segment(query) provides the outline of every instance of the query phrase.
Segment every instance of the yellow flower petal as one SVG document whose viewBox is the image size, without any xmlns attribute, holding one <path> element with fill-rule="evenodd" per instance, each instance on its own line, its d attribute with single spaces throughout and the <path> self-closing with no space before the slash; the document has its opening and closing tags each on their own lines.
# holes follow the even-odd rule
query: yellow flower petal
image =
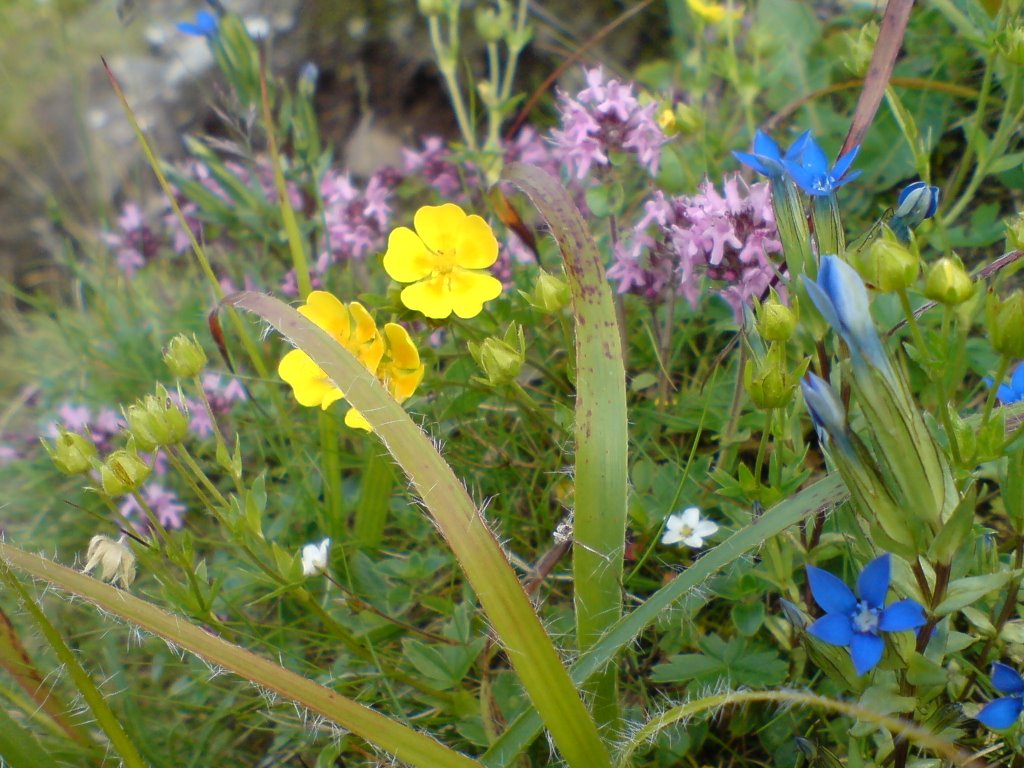
<svg viewBox="0 0 1024 768">
<path fill-rule="evenodd" d="M 450 315 L 453 307 L 452 303 L 453 299 L 451 293 L 447 288 L 448 278 L 440 276 L 424 279 L 404 288 L 401 293 L 401 299 L 404 305 L 410 309 L 417 311 L 432 319 L 444 319 Z"/>
<path fill-rule="evenodd" d="M 419 368 L 408 374 L 394 376 L 388 380 L 387 385 L 390 392 L 397 402 L 402 403 L 410 398 L 415 392 L 424 377 L 425 367 L 421 365 Z"/>
<path fill-rule="evenodd" d="M 467 217 L 459 232 L 456 247 L 456 264 L 466 269 L 484 269 L 491 266 L 496 261 L 498 254 L 498 243 L 491 228 L 485 220 L 476 214 Z"/>
<path fill-rule="evenodd" d="M 417 233 L 429 249 L 436 252 L 454 252 L 458 242 L 458 235 L 464 224 L 467 217 L 464 211 L 457 205 L 449 203 L 438 206 L 423 206 L 416 213 L 414 217 L 414 225 Z"/>
<path fill-rule="evenodd" d="M 384 352 L 384 342 L 379 334 L 374 320 L 367 310 L 358 302 L 350 302 L 349 307 L 353 322 L 352 336 L 347 340 L 343 340 L 343 344 L 353 353 L 368 370 L 375 371 L 379 364 Z"/>
<path fill-rule="evenodd" d="M 308 296 L 304 305 L 298 308 L 298 312 L 332 335 L 335 339 L 342 343 L 348 337 L 350 330 L 349 314 L 342 302 L 333 295 L 324 291 L 313 291 Z"/>
<path fill-rule="evenodd" d="M 384 325 L 384 333 L 388 346 L 388 356 L 392 365 L 396 368 L 410 370 L 420 366 L 420 357 L 418 351 L 406 329 L 399 324 L 390 322 Z"/>
<path fill-rule="evenodd" d="M 283 357 L 278 366 L 278 375 L 292 387 L 296 400 L 305 407 L 326 406 L 343 396 L 341 392 L 327 376 L 323 370 L 305 353 L 300 350 L 292 350 Z"/>
<path fill-rule="evenodd" d="M 480 313 L 484 303 L 498 297 L 502 291 L 502 285 L 500 281 L 488 274 L 464 270 L 456 268 L 450 276 L 450 306 L 457 316 L 464 319 L 474 317 Z"/>
<path fill-rule="evenodd" d="M 373 431 L 371 426 L 358 410 L 354 408 L 350 408 L 345 415 L 344 422 L 349 428 L 360 429 L 369 432 Z"/>
<path fill-rule="evenodd" d="M 383 259 L 384 269 L 391 278 L 400 283 L 414 282 L 428 276 L 433 271 L 435 258 L 418 235 L 407 227 L 398 227 L 389 234 L 388 247 Z"/>
</svg>

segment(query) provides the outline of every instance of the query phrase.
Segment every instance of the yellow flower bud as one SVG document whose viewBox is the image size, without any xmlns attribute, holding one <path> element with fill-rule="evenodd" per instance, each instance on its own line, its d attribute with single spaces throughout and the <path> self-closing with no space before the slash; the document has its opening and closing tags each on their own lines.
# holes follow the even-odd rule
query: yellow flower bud
<svg viewBox="0 0 1024 768">
<path fill-rule="evenodd" d="M 951 306 L 956 306 L 968 300 L 974 294 L 975 286 L 959 259 L 954 257 L 943 257 L 932 264 L 928 271 L 925 286 L 925 295 L 930 299 Z"/>
<path fill-rule="evenodd" d="M 206 364 L 207 357 L 202 347 L 194 335 L 190 338 L 182 334 L 177 334 L 171 341 L 163 354 L 163 359 L 176 378 L 191 378 L 198 374 Z"/>
<path fill-rule="evenodd" d="M 471 355 L 486 375 L 485 383 L 495 387 L 512 383 L 518 375 L 525 359 L 525 338 L 521 327 L 514 322 L 508 329 L 504 338 L 490 337 L 480 343 L 468 342 Z"/>
<path fill-rule="evenodd" d="M 1006 357 L 1013 358 L 1024 358 L 1024 292 L 1017 290 L 1004 300 L 1000 300 L 994 293 L 990 294 L 987 309 L 989 340 L 996 352 Z"/>
<path fill-rule="evenodd" d="M 80 434 L 62 429 L 52 446 L 43 440 L 43 445 L 54 464 L 62 472 L 69 475 L 84 474 L 91 469 L 93 460 L 97 454 L 97 449 L 91 440 Z"/>
<path fill-rule="evenodd" d="M 109 496 L 116 497 L 137 490 L 148 479 L 152 468 L 139 458 L 136 449 L 134 438 L 130 438 L 128 448 L 115 451 L 109 455 L 100 470 L 102 491 Z"/>
<path fill-rule="evenodd" d="M 792 336 L 799 318 L 798 303 L 795 295 L 791 298 L 792 308 L 787 306 L 781 302 L 776 292 L 772 289 L 769 299 L 762 304 L 756 304 L 756 326 L 759 333 L 764 340 L 770 342 L 785 342 Z"/>
<path fill-rule="evenodd" d="M 918 255 L 887 234 L 875 241 L 860 258 L 857 267 L 862 277 L 878 291 L 886 293 L 901 291 L 913 284 L 917 277 L 920 269 L 920 260 Z"/>
</svg>

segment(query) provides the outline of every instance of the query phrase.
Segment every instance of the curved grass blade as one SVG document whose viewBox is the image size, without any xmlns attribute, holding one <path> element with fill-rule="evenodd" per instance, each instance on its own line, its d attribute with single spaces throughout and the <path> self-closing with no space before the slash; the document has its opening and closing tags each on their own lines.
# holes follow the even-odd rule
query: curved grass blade
<svg viewBox="0 0 1024 768">
<path fill-rule="evenodd" d="M 628 442 L 625 375 L 618 321 L 601 254 L 571 197 L 557 180 L 539 168 L 515 162 L 506 169 L 504 178 L 524 191 L 548 223 L 562 253 L 571 293 L 575 326 L 576 376 L 573 556 L 574 597 L 578 646 L 585 652 L 621 617 L 623 564 L 627 510 L 627 474 Z M 615 724 L 618 719 L 617 672 L 611 663 L 589 688 L 594 694 L 593 710 L 600 723 Z"/>
<path fill-rule="evenodd" d="M 706 552 L 696 562 L 651 596 L 635 610 L 623 617 L 588 651 L 580 656 L 569 670 L 574 682 L 581 685 L 631 642 L 662 613 L 729 564 L 760 546 L 767 540 L 815 513 L 820 509 L 840 503 L 847 496 L 839 474 L 832 474 L 770 509 L 756 521 L 738 531 L 716 547 Z M 505 768 L 514 763 L 518 756 L 537 736 L 540 730 L 540 722 L 535 712 L 528 711 L 518 717 L 484 755 L 482 761 L 487 768 Z"/>
<path fill-rule="evenodd" d="M 412 729 L 234 644 L 228 642 L 177 616 L 130 594 L 78 572 L 0 542 L 0 559 L 8 565 L 78 596 L 106 611 L 165 639 L 207 661 L 277 693 L 327 718 L 410 765 L 420 768 L 479 768 L 480 763 L 441 744 L 428 735 Z M 140 758 L 126 765 L 145 766 Z M 27 604 L 34 606 L 34 602 L 27 597 Z"/>
<path fill-rule="evenodd" d="M 595 724 L 516 575 L 480 511 L 429 438 L 377 380 L 353 355 L 316 325 L 280 300 L 256 292 L 242 292 L 227 298 L 227 304 L 255 313 L 310 356 L 345 395 L 346 400 L 362 413 L 411 482 L 463 570 L 523 686 L 566 762 L 573 768 L 607 768 L 611 759 Z"/>
<path fill-rule="evenodd" d="M 14 720 L 4 709 L 0 708 L 0 755 L 4 765 L 13 768 L 39 768 L 43 766 L 57 765 L 57 760 L 45 750 L 31 733 Z"/>
</svg>

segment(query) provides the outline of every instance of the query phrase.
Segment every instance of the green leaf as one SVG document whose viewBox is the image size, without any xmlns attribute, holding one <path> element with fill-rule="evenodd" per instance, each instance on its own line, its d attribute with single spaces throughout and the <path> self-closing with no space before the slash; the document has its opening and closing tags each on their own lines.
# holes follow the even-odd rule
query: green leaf
<svg viewBox="0 0 1024 768">
<path fill-rule="evenodd" d="M 1001 588 L 1015 575 L 1020 571 L 1004 571 L 991 574 L 963 578 L 953 581 L 948 587 L 945 598 L 933 612 L 936 617 L 945 616 L 964 607 Z"/>
<path fill-rule="evenodd" d="M 765 613 L 765 607 L 763 602 L 758 601 L 750 603 L 736 602 L 731 609 L 731 616 L 733 623 L 741 634 L 748 637 L 755 635 L 763 624 Z"/>
<path fill-rule="evenodd" d="M 47 752 L 43 748 L 32 734 L 13 719 L 4 708 L 0 708 L 0 752 L 5 766 L 12 768 L 38 768 L 57 765 L 58 761 Z"/>
<path fill-rule="evenodd" d="M 732 687 L 741 686 L 761 688 L 779 685 L 785 680 L 789 666 L 776 652 L 742 638 L 733 638 L 727 641 L 716 635 L 711 635 L 701 639 L 698 644 L 705 654 L 681 654 L 670 657 L 668 663 L 657 665 L 653 668 L 651 678 L 655 682 L 687 682 L 697 685 L 718 685 L 724 683 Z"/>
</svg>

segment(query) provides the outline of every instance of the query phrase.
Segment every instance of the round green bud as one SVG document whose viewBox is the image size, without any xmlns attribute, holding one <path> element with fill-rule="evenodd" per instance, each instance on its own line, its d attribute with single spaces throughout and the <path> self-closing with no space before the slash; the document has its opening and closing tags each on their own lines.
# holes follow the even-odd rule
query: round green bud
<svg viewBox="0 0 1024 768">
<path fill-rule="evenodd" d="M 486 383 L 493 387 L 511 384 L 519 374 L 525 359 L 525 338 L 521 327 L 513 322 L 503 338 L 489 337 L 481 343 L 468 342 L 471 355 L 486 375 Z"/>
<path fill-rule="evenodd" d="M 762 410 L 782 408 L 788 405 L 792 399 L 796 387 L 806 370 L 809 359 L 800 364 L 795 371 L 790 371 L 786 359 L 784 347 L 780 344 L 772 344 L 763 360 L 759 362 L 749 360 L 744 369 L 744 384 L 748 394 L 756 407 Z"/>
<path fill-rule="evenodd" d="M 54 464 L 61 472 L 70 475 L 86 474 L 92 467 L 93 461 L 97 455 L 97 448 L 91 440 L 80 434 L 61 429 L 52 446 L 43 440 L 43 445 Z"/>
<path fill-rule="evenodd" d="M 474 19 L 477 32 L 486 43 L 495 43 L 502 40 L 508 27 L 507 20 L 502 13 L 492 8 L 478 7 Z"/>
<path fill-rule="evenodd" d="M 994 293 L 990 295 L 987 310 L 989 340 L 996 352 L 1006 357 L 1015 358 L 1024 357 L 1024 292 L 1017 290 L 1004 300 L 998 299 Z"/>
<path fill-rule="evenodd" d="M 152 468 L 139 458 L 136 450 L 134 440 L 130 440 L 128 448 L 115 451 L 109 455 L 100 470 L 101 486 L 104 493 L 111 497 L 117 497 L 138 490 L 150 475 Z"/>
<path fill-rule="evenodd" d="M 194 335 L 190 338 L 182 334 L 178 334 L 172 339 L 162 357 L 174 376 L 178 378 L 191 378 L 198 374 L 206 365 L 207 359 L 205 352 Z"/>
<path fill-rule="evenodd" d="M 916 281 L 920 268 L 920 261 L 918 255 L 895 240 L 884 236 L 874 242 L 861 257 L 857 266 L 861 276 L 877 290 L 886 293 L 903 291 Z"/>
<path fill-rule="evenodd" d="M 759 333 L 764 340 L 770 342 L 783 342 L 791 338 L 798 321 L 797 301 L 794 295 L 793 300 L 793 308 L 788 307 L 780 301 L 773 289 L 769 299 L 762 304 L 758 305 L 756 315 L 756 326 Z"/>
<path fill-rule="evenodd" d="M 446 10 L 447 4 L 447 0 L 417 0 L 417 6 L 420 13 L 424 16 L 437 16 L 443 14 Z"/>
<path fill-rule="evenodd" d="M 975 286 L 959 259 L 952 257 L 943 257 L 932 264 L 928 271 L 925 286 L 925 295 L 930 299 L 949 306 L 956 306 L 968 300 L 974 294 Z"/>
</svg>

